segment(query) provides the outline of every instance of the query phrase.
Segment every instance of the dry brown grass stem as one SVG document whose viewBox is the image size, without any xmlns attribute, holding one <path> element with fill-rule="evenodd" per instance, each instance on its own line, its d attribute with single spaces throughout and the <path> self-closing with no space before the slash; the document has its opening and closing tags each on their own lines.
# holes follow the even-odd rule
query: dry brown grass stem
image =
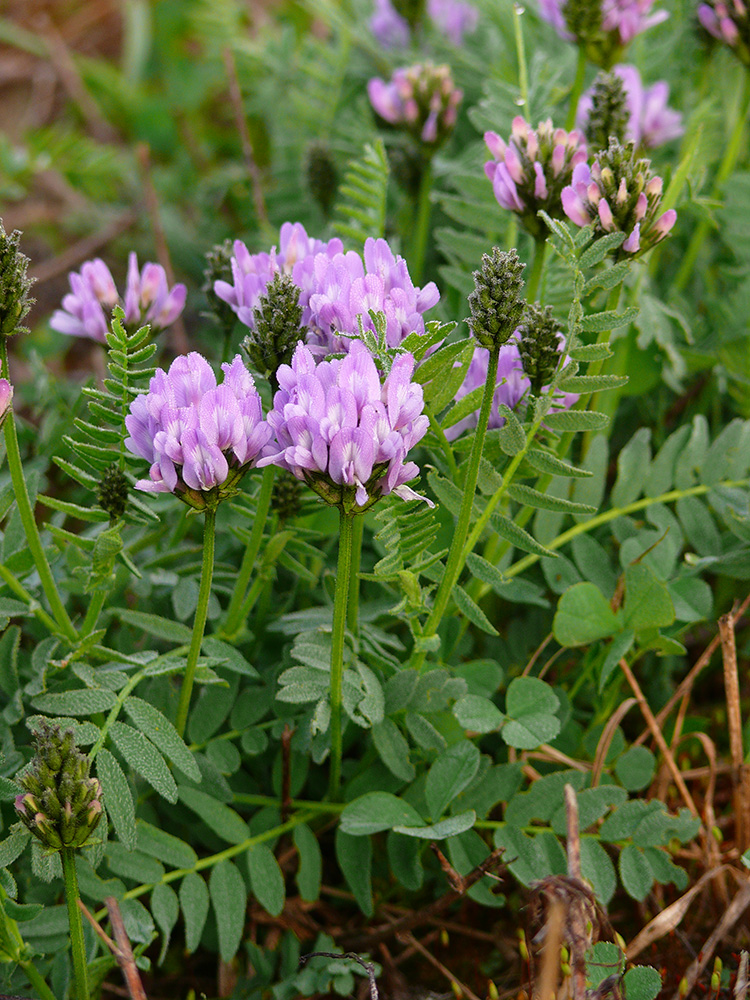
<svg viewBox="0 0 750 1000">
<path fill-rule="evenodd" d="M 731 759 L 733 767 L 733 796 L 736 821 L 736 845 L 741 855 L 750 843 L 750 774 L 744 760 L 741 708 L 734 623 L 734 616 L 731 612 L 719 618 L 719 633 L 721 641 L 724 680 Z"/>
<path fill-rule="evenodd" d="M 403 941 L 408 944 L 418 952 L 432 965 L 456 988 L 469 1000 L 481 1000 L 465 983 L 460 980 L 442 963 L 423 945 L 412 936 L 414 935 L 410 934 L 399 935 Z"/>
<path fill-rule="evenodd" d="M 734 1000 L 746 1000 L 748 989 L 750 982 L 748 976 L 748 967 L 750 956 L 748 952 L 743 950 L 741 953 L 739 966 L 734 989 Z"/>
<path fill-rule="evenodd" d="M 557 992 L 560 973 L 560 965 L 561 949 L 565 919 L 565 909 L 561 899 L 553 899 L 547 909 L 544 937 L 544 944 L 541 955 L 540 972 L 534 984 L 533 996 L 535 1000 L 551 1000 L 557 996 Z"/>
<path fill-rule="evenodd" d="M 668 768 L 676 785 L 688 808 L 694 816 L 701 818 L 690 792 L 677 766 L 671 751 L 639 685 L 626 660 L 623 657 L 620 661 L 620 666 L 631 688 L 652 735 L 663 755 Z"/>
<path fill-rule="evenodd" d="M 521 676 L 528 676 L 537 660 L 550 642 L 552 641 L 553 633 L 549 632 L 534 652 L 524 668 Z"/>
<path fill-rule="evenodd" d="M 608 720 L 598 742 L 593 767 L 591 782 L 591 787 L 596 787 L 601 777 L 612 740 L 619 724 L 630 709 L 637 704 L 637 700 L 632 697 L 622 702 Z"/>
</svg>

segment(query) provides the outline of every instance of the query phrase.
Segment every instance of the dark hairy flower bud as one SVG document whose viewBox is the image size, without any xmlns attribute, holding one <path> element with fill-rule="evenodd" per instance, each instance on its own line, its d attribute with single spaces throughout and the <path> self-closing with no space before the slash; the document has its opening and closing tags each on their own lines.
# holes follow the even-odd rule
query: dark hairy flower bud
<svg viewBox="0 0 750 1000">
<path fill-rule="evenodd" d="M 425 13 L 426 4 L 426 0 L 393 0 L 393 5 L 399 15 L 405 19 L 409 25 L 410 29 L 413 30 L 423 22 Z"/>
<path fill-rule="evenodd" d="M 98 503 L 109 515 L 112 521 L 119 520 L 127 509 L 129 484 L 127 478 L 113 462 L 104 473 L 98 487 Z"/>
<path fill-rule="evenodd" d="M 518 327 L 519 351 L 524 372 L 531 384 L 530 389 L 532 395 L 539 396 L 544 387 L 550 384 L 558 367 L 562 338 L 560 326 L 554 317 L 550 307 L 543 308 L 535 304 L 530 304 L 526 308 L 523 318 Z"/>
<path fill-rule="evenodd" d="M 271 503 L 273 510 L 277 513 L 280 522 L 284 522 L 298 515 L 301 509 L 303 488 L 302 482 L 289 473 L 278 472 L 274 481 Z"/>
<path fill-rule="evenodd" d="M 232 331 L 236 322 L 236 317 L 231 307 L 216 295 L 213 284 L 218 280 L 233 283 L 231 262 L 233 254 L 233 241 L 229 239 L 214 246 L 206 253 L 205 257 L 207 265 L 203 272 L 204 278 L 204 284 L 200 287 L 207 299 L 209 310 L 206 315 L 215 321 L 222 331 L 227 335 Z"/>
<path fill-rule="evenodd" d="M 630 117 L 623 80 L 616 72 L 599 73 L 594 82 L 591 93 L 592 105 L 585 131 L 589 145 L 594 150 L 606 150 L 609 145 L 609 140 L 612 136 L 620 143 L 624 142 L 626 132 Z"/>
<path fill-rule="evenodd" d="M 255 327 L 243 341 L 242 346 L 255 370 L 271 379 L 275 387 L 275 372 L 281 364 L 289 364 L 298 341 L 304 340 L 307 330 L 301 323 L 303 310 L 299 303 L 300 290 L 289 275 L 277 272 L 253 311 Z"/>
<path fill-rule="evenodd" d="M 20 231 L 15 231 L 8 237 L 0 219 L 0 336 L 9 337 L 15 334 L 30 332 L 21 323 L 35 300 L 28 295 L 34 280 L 26 276 L 29 260 L 19 249 Z"/>
<path fill-rule="evenodd" d="M 476 340 L 484 347 L 490 350 L 496 350 L 509 340 L 521 317 L 525 304 L 522 294 L 524 283 L 522 275 L 525 266 L 519 259 L 515 250 L 504 252 L 494 246 L 491 255 L 483 254 L 481 269 L 473 274 L 475 289 L 468 298 L 471 314 L 468 324 Z"/>
<path fill-rule="evenodd" d="M 24 791 L 16 797 L 15 806 L 22 822 L 48 849 L 77 848 L 83 846 L 96 827 L 101 816 L 101 787 L 98 779 L 89 776 L 90 766 L 89 758 L 78 750 L 71 731 L 61 732 L 60 728 L 44 721 L 35 734 L 35 754 L 27 771 L 19 776 L 18 783 Z"/>
<path fill-rule="evenodd" d="M 322 142 L 314 142 L 308 147 L 305 172 L 308 188 L 326 216 L 329 215 L 335 199 L 339 181 L 338 171 L 332 157 L 328 146 Z"/>
</svg>

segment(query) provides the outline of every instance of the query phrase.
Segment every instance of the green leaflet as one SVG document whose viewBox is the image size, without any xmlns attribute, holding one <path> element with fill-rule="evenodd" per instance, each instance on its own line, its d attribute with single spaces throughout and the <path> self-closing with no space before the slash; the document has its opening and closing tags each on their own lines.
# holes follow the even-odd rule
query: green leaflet
<svg viewBox="0 0 750 1000">
<path fill-rule="evenodd" d="M 386 197 L 389 175 L 389 167 L 384 145 L 379 136 L 373 144 L 366 143 L 362 158 L 350 161 L 345 177 L 339 188 L 335 214 L 340 217 L 333 225 L 334 231 L 350 245 L 361 249 L 368 237 L 384 236 L 385 230 Z"/>
<path fill-rule="evenodd" d="M 218 863 L 212 870 L 209 881 L 209 890 L 217 925 L 220 955 L 225 962 L 231 961 L 238 949 L 243 935 L 247 901 L 247 892 L 244 880 L 237 867 L 231 861 L 225 860 Z"/>
<path fill-rule="evenodd" d="M 177 785 L 162 756 L 156 748 L 143 733 L 116 720 L 110 727 L 109 734 L 117 748 L 129 765 L 151 784 L 156 791 L 170 802 L 177 803 Z"/>
<path fill-rule="evenodd" d="M 190 952 L 194 952 L 198 946 L 209 910 L 209 891 L 203 878 L 198 873 L 188 873 L 182 880 L 179 892 L 179 899 L 185 922 L 186 949 Z"/>
<path fill-rule="evenodd" d="M 97 775 L 102 786 L 105 808 L 119 838 L 128 849 L 133 849 L 136 845 L 135 809 L 128 781 L 114 756 L 105 748 L 99 751 L 96 760 Z"/>
</svg>

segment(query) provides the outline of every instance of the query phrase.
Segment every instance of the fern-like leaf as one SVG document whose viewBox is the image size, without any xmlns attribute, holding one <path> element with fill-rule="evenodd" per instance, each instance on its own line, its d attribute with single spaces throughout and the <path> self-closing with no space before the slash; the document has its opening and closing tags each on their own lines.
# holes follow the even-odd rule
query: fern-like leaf
<svg viewBox="0 0 750 1000">
<path fill-rule="evenodd" d="M 340 217 L 333 227 L 335 231 L 358 249 L 362 249 L 367 237 L 384 237 L 385 229 L 386 197 L 389 172 L 388 162 L 382 140 L 378 138 L 374 144 L 366 144 L 362 158 L 351 162 L 339 190 L 339 198 L 335 213 Z"/>
</svg>

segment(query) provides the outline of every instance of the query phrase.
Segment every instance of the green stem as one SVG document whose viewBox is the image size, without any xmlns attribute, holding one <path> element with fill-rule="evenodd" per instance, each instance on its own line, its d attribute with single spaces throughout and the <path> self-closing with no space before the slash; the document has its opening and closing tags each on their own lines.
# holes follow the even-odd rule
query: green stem
<svg viewBox="0 0 750 1000">
<path fill-rule="evenodd" d="M 276 468 L 272 465 L 266 467 L 263 471 L 253 526 L 226 613 L 224 624 L 220 630 L 221 634 L 227 638 L 234 638 L 239 630 L 244 620 L 243 611 L 243 604 L 260 548 L 271 499 Z"/>
<path fill-rule="evenodd" d="M 721 163 L 719 167 L 711 194 L 712 199 L 718 199 L 726 182 L 734 169 L 739 153 L 750 106 L 750 73 L 742 66 L 740 77 L 736 119 Z M 694 230 L 689 244 L 672 286 L 675 291 L 680 292 L 684 289 L 694 270 L 698 256 L 711 227 L 711 220 L 704 217 Z"/>
<path fill-rule="evenodd" d="M 330 723 L 331 739 L 330 796 L 334 800 L 338 797 L 341 775 L 342 747 L 342 699 L 344 644 L 348 602 L 349 602 L 349 581 L 352 556 L 353 526 L 354 515 L 342 510 L 340 516 L 339 547 L 334 602 L 331 655 L 330 692 L 331 719 Z"/>
<path fill-rule="evenodd" d="M 513 7 L 514 21 L 514 31 L 519 71 L 519 82 L 520 96 L 524 112 L 524 117 L 530 120 L 528 76 L 521 18 L 525 9 L 518 3 L 514 3 Z"/>
<path fill-rule="evenodd" d="M 570 103 L 565 127 L 568 132 L 575 127 L 578 104 L 584 88 L 587 60 L 584 46 L 579 46 L 576 73 L 570 97 Z"/>
<path fill-rule="evenodd" d="M 432 173 L 431 162 L 427 159 L 422 170 L 416 202 L 414 234 L 409 264 L 412 279 L 416 285 L 421 284 L 429 232 L 429 224 L 431 212 L 431 203 L 430 198 L 432 183 Z"/>
<path fill-rule="evenodd" d="M 440 446 L 449 468 L 453 480 L 457 478 L 458 470 L 456 460 L 451 446 L 442 427 L 430 407 L 426 405 L 425 410 L 430 423 L 430 429 L 434 434 Z"/>
<path fill-rule="evenodd" d="M 203 555 L 200 586 L 190 647 L 188 653 L 185 673 L 181 687 L 177 713 L 176 728 L 180 736 L 184 734 L 187 721 L 195 674 L 203 638 L 211 589 L 214 561 L 214 551 L 216 510 L 206 510 L 205 517 Z"/>
<path fill-rule="evenodd" d="M 534 255 L 532 265 L 527 283 L 526 294 L 527 302 L 531 304 L 537 300 L 537 293 L 543 271 L 546 247 L 546 243 L 544 239 L 536 239 L 535 244 Z"/>
<path fill-rule="evenodd" d="M 467 470 L 461 506 L 444 572 L 436 594 L 432 610 L 424 626 L 423 637 L 428 638 L 435 635 L 445 612 L 454 586 L 461 572 L 464 562 L 462 550 L 469 528 L 481 456 L 496 386 L 499 355 L 499 346 L 490 351 L 487 375 L 477 427 Z M 426 655 L 424 650 L 417 650 L 413 656 L 411 665 L 417 669 L 421 667 Z"/>
<path fill-rule="evenodd" d="M 19 964 L 24 971 L 30 983 L 36 990 L 41 1000 L 56 1000 L 55 996 L 41 975 L 37 970 L 32 960 L 19 961 Z"/>
<path fill-rule="evenodd" d="M 89 1000 L 89 996 L 87 976 L 87 965 L 80 908 L 77 906 L 80 896 L 77 875 L 75 865 L 75 849 L 66 846 L 60 851 L 61 857 L 66 899 L 69 921 L 72 959 L 77 1000 Z"/>
<path fill-rule="evenodd" d="M 360 570 L 364 528 L 364 516 L 354 517 L 352 533 L 352 550 L 350 568 L 349 591 L 347 609 L 347 626 L 352 634 L 356 636 L 358 632 L 359 592 L 360 588 L 359 574 Z"/>
<path fill-rule="evenodd" d="M 43 547 L 32 509 L 23 471 L 12 407 L 7 414 L 4 427 L 7 459 L 16 502 L 29 549 L 31 553 L 54 618 L 60 631 L 73 643 L 78 642 L 78 635 L 62 602 Z M 7 379 L 9 375 L 7 337 L 0 337 L 1 363 L 0 374 Z"/>
<path fill-rule="evenodd" d="M 107 596 L 107 592 L 102 590 L 95 593 L 92 597 L 83 622 L 81 626 L 81 637 L 84 638 L 94 631 Z"/>
<path fill-rule="evenodd" d="M 112 725 L 117 719 L 126 699 L 139 683 L 143 680 L 146 675 L 145 671 L 141 670 L 130 678 L 127 684 L 119 691 L 116 703 L 112 708 L 100 731 L 99 737 L 94 745 L 88 754 L 89 760 L 93 761 L 104 744 L 107 738 L 109 730 Z M 112 658 L 107 650 L 107 659 Z"/>
</svg>

